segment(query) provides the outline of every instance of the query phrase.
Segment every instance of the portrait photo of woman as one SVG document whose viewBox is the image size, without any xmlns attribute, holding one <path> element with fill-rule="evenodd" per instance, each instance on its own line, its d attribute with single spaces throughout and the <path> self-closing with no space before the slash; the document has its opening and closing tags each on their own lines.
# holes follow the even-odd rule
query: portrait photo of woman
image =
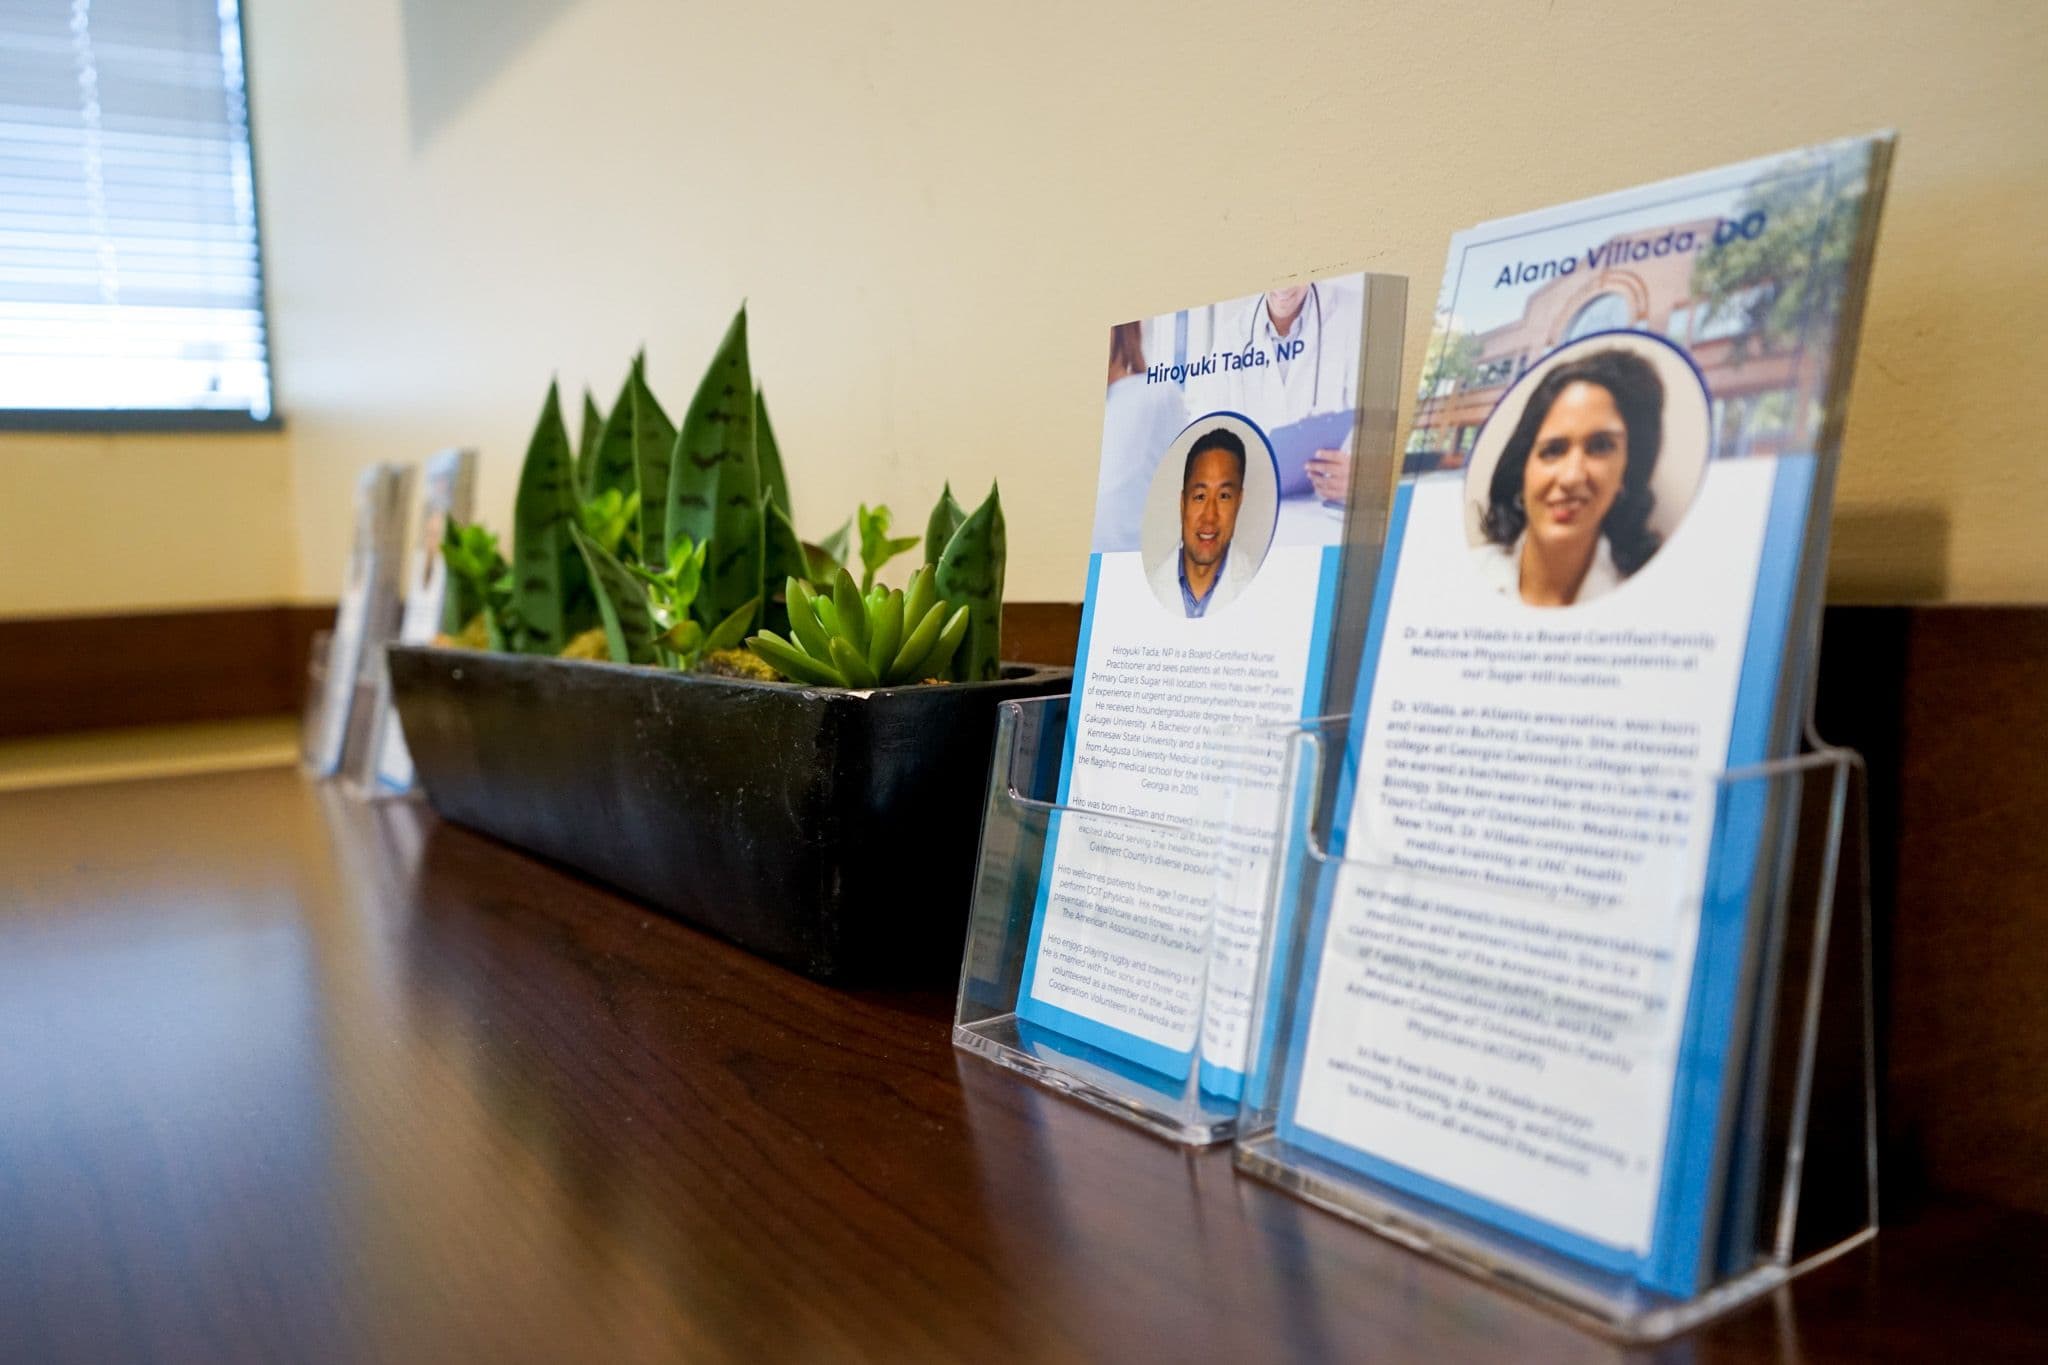
<svg viewBox="0 0 2048 1365">
<path fill-rule="evenodd" d="M 1682 516 L 1700 479 L 1707 447 L 1706 395 L 1683 352 L 1654 335 L 1613 333 L 1584 338 L 1544 357 L 1503 399 L 1479 437 L 1467 475 L 1468 531 L 1475 566 L 1491 589 L 1534 607 L 1568 607 L 1599 599 L 1648 564 Z"/>
</svg>

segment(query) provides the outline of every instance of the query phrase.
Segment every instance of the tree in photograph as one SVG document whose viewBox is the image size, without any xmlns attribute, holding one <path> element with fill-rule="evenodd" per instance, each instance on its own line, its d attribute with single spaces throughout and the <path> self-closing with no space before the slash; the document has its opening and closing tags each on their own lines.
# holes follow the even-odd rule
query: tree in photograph
<svg viewBox="0 0 2048 1365">
<path fill-rule="evenodd" d="M 1744 326 L 1733 337 L 1734 359 L 1745 359 L 1752 347 L 1767 352 L 1798 343 L 1805 326 L 1826 327 L 1839 314 L 1864 191 L 1859 183 L 1845 191 L 1841 181 L 1853 163 L 1816 154 L 1805 167 L 1773 173 L 1769 180 L 1749 190 L 1727 220 L 1736 224 L 1761 223 L 1751 236 L 1735 235 L 1699 254 L 1691 286 L 1695 298 L 1709 305 L 1714 315 L 1739 314 Z"/>
<path fill-rule="evenodd" d="M 1480 345 L 1477 334 L 1446 327 L 1437 330 L 1432 336 L 1425 354 L 1422 373 L 1428 377 L 1429 389 L 1428 396 L 1442 395 L 1471 382 L 1477 375 Z"/>
<path fill-rule="evenodd" d="M 1441 452 L 1448 446 L 1449 432 L 1429 422 L 1427 406 L 1431 400 L 1446 397 L 1477 380 L 1480 345 L 1478 335 L 1441 325 L 1433 334 L 1426 350 L 1422 371 L 1425 379 L 1418 419 L 1411 431 L 1406 450 L 1409 454 Z"/>
</svg>

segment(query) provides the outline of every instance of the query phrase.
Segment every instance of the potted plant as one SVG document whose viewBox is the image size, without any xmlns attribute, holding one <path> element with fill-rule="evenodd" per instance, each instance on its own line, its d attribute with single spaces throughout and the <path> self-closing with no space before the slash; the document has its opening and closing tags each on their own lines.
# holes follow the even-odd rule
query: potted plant
<svg viewBox="0 0 2048 1365">
<path fill-rule="evenodd" d="M 822 979 L 946 983 L 957 970 L 998 706 L 1006 699 L 1064 691 L 1070 672 L 999 661 L 1006 528 L 996 490 L 970 514 L 944 492 L 920 537 L 893 537 L 887 508 L 867 508 L 819 543 L 797 537 L 780 454 L 749 367 L 744 310 L 735 318 L 679 426 L 668 420 L 636 359 L 608 415 L 585 396 L 580 438 L 573 448 L 552 386 L 521 469 L 509 563 L 484 527 L 450 525 L 443 548 L 450 569 L 445 644 L 389 649 L 393 694 L 427 799 L 444 816 L 571 867 L 766 956 Z M 921 546 L 924 563 L 900 590 L 878 577 L 892 558 Z"/>
</svg>

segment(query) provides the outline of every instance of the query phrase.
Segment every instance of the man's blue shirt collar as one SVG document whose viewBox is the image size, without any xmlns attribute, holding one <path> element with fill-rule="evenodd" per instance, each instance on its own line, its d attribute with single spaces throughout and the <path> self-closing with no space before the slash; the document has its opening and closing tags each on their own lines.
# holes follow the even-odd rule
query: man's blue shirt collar
<svg viewBox="0 0 2048 1365">
<path fill-rule="evenodd" d="M 1190 590 L 1186 569 L 1187 560 L 1184 544 L 1176 554 L 1177 574 L 1181 596 L 1186 616 L 1191 619 L 1202 618 L 1221 580 L 1231 547 L 1226 546 L 1216 566 L 1216 572 L 1210 583 L 1208 591 L 1198 598 Z"/>
</svg>

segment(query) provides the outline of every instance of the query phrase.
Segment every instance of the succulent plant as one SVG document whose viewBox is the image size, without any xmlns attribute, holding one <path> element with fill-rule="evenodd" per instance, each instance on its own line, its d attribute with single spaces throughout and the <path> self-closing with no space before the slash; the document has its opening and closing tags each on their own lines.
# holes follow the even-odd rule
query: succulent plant
<svg viewBox="0 0 2048 1365">
<path fill-rule="evenodd" d="M 863 594 L 871 589 L 878 570 L 897 555 L 920 544 L 919 537 L 892 538 L 888 535 L 892 522 L 892 515 L 887 505 L 879 505 L 872 510 L 862 503 L 856 512 L 860 535 L 860 549 L 863 571 L 860 587 Z"/>
<path fill-rule="evenodd" d="M 649 612 L 656 633 L 652 642 L 665 665 L 687 669 L 695 667 L 707 652 L 735 648 L 751 627 L 759 603 L 756 599 L 743 604 L 707 631 L 692 614 L 701 589 L 709 546 L 694 544 L 687 536 L 679 538 L 671 549 L 669 566 L 657 573 L 635 565 L 626 568 Z"/>
<path fill-rule="evenodd" d="M 579 526 L 571 527 L 570 537 L 587 564 L 590 581 L 594 590 L 610 659 L 614 662 L 650 664 L 658 662 L 658 627 L 649 606 L 647 593 L 615 555 L 605 549 Z"/>
<path fill-rule="evenodd" d="M 580 526 L 585 534 L 608 553 L 630 563 L 638 560 L 639 495 L 637 491 L 622 494 L 618 488 L 610 488 L 586 499 L 580 507 Z"/>
<path fill-rule="evenodd" d="M 825 686 L 874 688 L 948 677 L 955 655 L 969 631 L 970 607 L 953 605 L 938 596 L 935 568 L 927 564 L 905 591 L 874 585 L 864 594 L 844 567 L 836 573 L 829 596 L 794 577 L 785 584 L 792 637 L 762 631 L 746 642 L 755 655 L 791 680 Z"/>
<path fill-rule="evenodd" d="M 450 575 L 449 609 L 444 615 L 444 628 L 451 636 L 467 634 L 473 623 L 481 629 L 486 647 L 503 652 L 515 627 L 512 574 L 495 534 L 482 525 L 460 523 L 451 517 L 444 526 L 442 552 Z"/>
<path fill-rule="evenodd" d="M 970 516 L 945 492 L 924 528 L 925 565 L 905 591 L 891 591 L 875 580 L 889 560 L 920 545 L 918 537 L 893 537 L 888 507 L 868 506 L 817 545 L 804 542 L 795 528 L 787 477 L 762 393 L 752 385 L 744 307 L 733 319 L 678 428 L 648 388 L 644 353 L 636 356 L 608 414 L 585 392 L 574 446 L 552 383 L 521 470 L 509 567 L 488 530 L 449 524 L 443 547 L 453 582 L 446 622 L 449 633 L 477 634 L 491 649 L 606 656 L 617 662 L 695 669 L 721 654 L 729 672 L 771 667 L 800 682 L 858 687 L 997 676 L 1004 546 L 1001 509 L 995 493 Z M 734 649 L 753 630 L 749 655 Z"/>
</svg>

